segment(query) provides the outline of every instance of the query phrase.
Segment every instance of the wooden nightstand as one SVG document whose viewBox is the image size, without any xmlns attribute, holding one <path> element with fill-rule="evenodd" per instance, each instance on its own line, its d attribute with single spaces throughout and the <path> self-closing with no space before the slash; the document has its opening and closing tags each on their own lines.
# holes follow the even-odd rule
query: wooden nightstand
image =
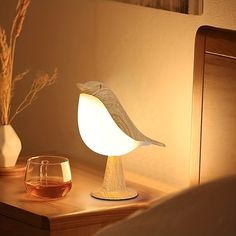
<svg viewBox="0 0 236 236">
<path fill-rule="evenodd" d="M 90 168 L 83 165 L 75 164 L 71 166 L 72 172 L 73 184 L 71 192 L 64 199 L 46 202 L 30 197 L 25 191 L 23 177 L 0 177 L 0 235 L 13 236 L 19 235 L 30 236 L 68 236 L 87 236 L 92 235 L 98 230 L 106 225 L 124 218 L 139 209 L 147 208 L 153 200 L 160 198 L 165 193 L 133 183 L 128 183 L 128 185 L 134 188 L 139 192 L 139 196 L 135 199 L 122 201 L 106 201 L 94 199 L 90 196 L 90 192 L 100 186 L 102 179 L 102 173 L 98 173 Z"/>
</svg>

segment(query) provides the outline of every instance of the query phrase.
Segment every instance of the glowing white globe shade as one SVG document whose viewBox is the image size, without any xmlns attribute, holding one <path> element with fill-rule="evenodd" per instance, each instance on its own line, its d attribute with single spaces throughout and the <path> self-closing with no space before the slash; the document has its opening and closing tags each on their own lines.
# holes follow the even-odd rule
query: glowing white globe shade
<svg viewBox="0 0 236 236">
<path fill-rule="evenodd" d="M 104 105 L 99 99 L 94 96 L 82 93 L 80 95 L 78 111 L 78 121 L 79 129 L 81 137 L 84 142 L 90 149 L 99 154 L 111 156 L 120 156 L 125 154 L 133 150 L 139 146 L 141 142 L 135 140 L 130 137 L 123 132 L 114 121 Z"/>
</svg>

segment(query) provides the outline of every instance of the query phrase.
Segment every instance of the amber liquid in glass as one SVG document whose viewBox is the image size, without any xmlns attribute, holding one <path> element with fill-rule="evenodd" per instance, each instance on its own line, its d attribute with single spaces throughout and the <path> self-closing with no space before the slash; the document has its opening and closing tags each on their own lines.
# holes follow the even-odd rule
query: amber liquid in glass
<svg viewBox="0 0 236 236">
<path fill-rule="evenodd" d="M 26 185 L 27 192 L 34 196 L 41 198 L 48 199 L 52 199 L 61 198 L 65 196 L 70 190 L 72 186 L 72 182 L 71 181 L 65 182 L 62 181 L 58 178 L 50 178 L 46 180 L 30 180 L 25 182 L 25 187 Z"/>
</svg>

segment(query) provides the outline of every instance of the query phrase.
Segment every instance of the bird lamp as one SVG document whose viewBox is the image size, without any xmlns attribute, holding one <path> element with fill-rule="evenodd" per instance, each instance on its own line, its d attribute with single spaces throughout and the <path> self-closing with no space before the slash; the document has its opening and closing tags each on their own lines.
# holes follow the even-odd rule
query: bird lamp
<svg viewBox="0 0 236 236">
<path fill-rule="evenodd" d="M 101 188 L 91 193 L 92 196 L 99 199 L 110 200 L 122 200 L 134 198 L 138 195 L 136 191 L 126 187 L 122 164 L 121 156 L 128 153 L 138 147 L 145 145 L 153 144 L 161 146 L 166 146 L 162 143 L 154 140 L 147 137 L 137 129 L 129 117 L 113 92 L 102 83 L 97 81 L 90 81 L 83 84 L 77 84 L 81 92 L 80 94 L 78 108 L 78 124 L 81 137 L 86 146 L 95 152 L 102 155 L 108 156 L 103 183 Z"/>
</svg>

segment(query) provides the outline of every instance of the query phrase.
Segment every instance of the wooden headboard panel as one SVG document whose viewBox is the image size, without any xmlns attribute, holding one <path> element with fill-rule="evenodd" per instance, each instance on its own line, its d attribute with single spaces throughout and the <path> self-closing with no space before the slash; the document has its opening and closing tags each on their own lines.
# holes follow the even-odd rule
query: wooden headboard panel
<svg viewBox="0 0 236 236">
<path fill-rule="evenodd" d="M 193 100 L 192 123 L 191 158 L 190 166 L 191 168 L 191 176 L 192 184 L 199 184 L 217 178 L 229 175 L 236 174 L 236 32 L 227 30 L 204 26 L 199 29 L 196 36 L 195 47 L 194 77 L 193 88 Z"/>
</svg>

